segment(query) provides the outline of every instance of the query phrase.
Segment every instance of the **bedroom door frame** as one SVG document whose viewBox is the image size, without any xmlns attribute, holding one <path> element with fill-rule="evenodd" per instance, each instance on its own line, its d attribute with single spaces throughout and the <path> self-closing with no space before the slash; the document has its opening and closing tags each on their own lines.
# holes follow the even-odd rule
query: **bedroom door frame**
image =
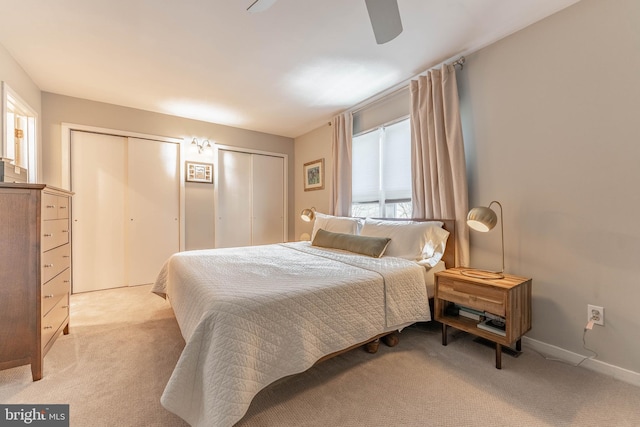
<svg viewBox="0 0 640 427">
<path fill-rule="evenodd" d="M 283 161 L 283 172 L 284 176 L 283 183 L 283 231 L 282 242 L 288 242 L 288 178 L 288 155 L 283 153 L 272 152 L 247 148 L 220 144 L 214 144 L 214 212 L 215 216 L 214 229 L 215 239 L 214 237 L 215 247 L 218 247 L 218 236 L 217 232 L 219 219 L 218 218 L 219 195 L 218 191 L 219 175 L 219 150 L 233 151 L 239 153 L 254 154 L 281 158 Z"/>
<path fill-rule="evenodd" d="M 61 125 L 61 187 L 71 192 L 71 137 L 72 131 L 80 131 L 132 138 L 149 139 L 164 142 L 173 143 L 178 145 L 179 188 L 179 251 L 185 251 L 185 175 L 184 162 L 185 156 L 184 149 L 183 138 L 168 137 L 113 129 L 62 122 Z"/>
</svg>

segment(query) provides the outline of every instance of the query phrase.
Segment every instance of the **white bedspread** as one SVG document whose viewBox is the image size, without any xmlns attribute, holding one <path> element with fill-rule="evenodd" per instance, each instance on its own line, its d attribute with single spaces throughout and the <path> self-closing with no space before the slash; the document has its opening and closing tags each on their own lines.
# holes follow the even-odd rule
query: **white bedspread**
<svg viewBox="0 0 640 427">
<path fill-rule="evenodd" d="M 321 357 L 356 344 L 376 335 L 416 321 L 426 321 L 431 319 L 422 267 L 413 262 L 391 257 L 376 258 L 311 247 L 307 241 L 287 244 L 184 252 L 173 256 L 165 263 L 152 291 L 170 299 L 186 345 L 161 398 L 162 405 L 194 426 L 230 426 L 242 418 L 255 394 L 276 380 L 308 369 Z"/>
</svg>

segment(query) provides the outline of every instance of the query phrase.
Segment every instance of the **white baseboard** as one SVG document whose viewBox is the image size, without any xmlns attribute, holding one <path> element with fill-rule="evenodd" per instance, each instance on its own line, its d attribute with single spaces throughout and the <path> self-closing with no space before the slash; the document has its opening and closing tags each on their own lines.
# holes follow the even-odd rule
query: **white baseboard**
<svg viewBox="0 0 640 427">
<path fill-rule="evenodd" d="M 584 361 L 580 366 L 593 371 L 607 375 L 630 384 L 640 387 L 640 373 L 629 370 L 600 361 L 593 359 L 585 359 L 586 356 L 566 350 L 562 348 L 552 345 L 527 337 L 523 337 L 522 342 L 526 345 L 539 352 L 549 357 L 573 364 L 577 364 L 584 360 Z"/>
</svg>

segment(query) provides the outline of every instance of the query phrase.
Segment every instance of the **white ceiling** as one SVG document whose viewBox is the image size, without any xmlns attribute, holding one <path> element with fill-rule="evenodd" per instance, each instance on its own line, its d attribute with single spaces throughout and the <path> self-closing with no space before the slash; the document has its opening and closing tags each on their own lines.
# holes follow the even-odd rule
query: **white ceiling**
<svg viewBox="0 0 640 427">
<path fill-rule="evenodd" d="M 404 31 L 399 37 L 382 46 L 375 43 L 364 0 L 280 0 L 264 13 L 247 13 L 246 8 L 254 0 L 0 0 L 0 42 L 43 91 L 131 107 L 291 137 L 296 137 L 318 127 L 334 115 L 457 55 L 472 52 L 574 3 L 579 0 L 398 0 Z"/>
</svg>

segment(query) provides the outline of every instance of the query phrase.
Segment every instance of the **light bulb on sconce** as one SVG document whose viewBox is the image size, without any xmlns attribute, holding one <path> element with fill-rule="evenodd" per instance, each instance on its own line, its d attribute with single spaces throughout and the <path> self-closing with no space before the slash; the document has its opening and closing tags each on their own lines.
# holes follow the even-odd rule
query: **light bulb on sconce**
<svg viewBox="0 0 640 427">
<path fill-rule="evenodd" d="M 206 150 L 212 150 L 212 146 L 209 140 L 206 139 L 201 142 L 198 141 L 197 138 L 193 138 L 191 145 L 195 145 L 198 149 L 198 153 L 201 154 Z"/>
</svg>

